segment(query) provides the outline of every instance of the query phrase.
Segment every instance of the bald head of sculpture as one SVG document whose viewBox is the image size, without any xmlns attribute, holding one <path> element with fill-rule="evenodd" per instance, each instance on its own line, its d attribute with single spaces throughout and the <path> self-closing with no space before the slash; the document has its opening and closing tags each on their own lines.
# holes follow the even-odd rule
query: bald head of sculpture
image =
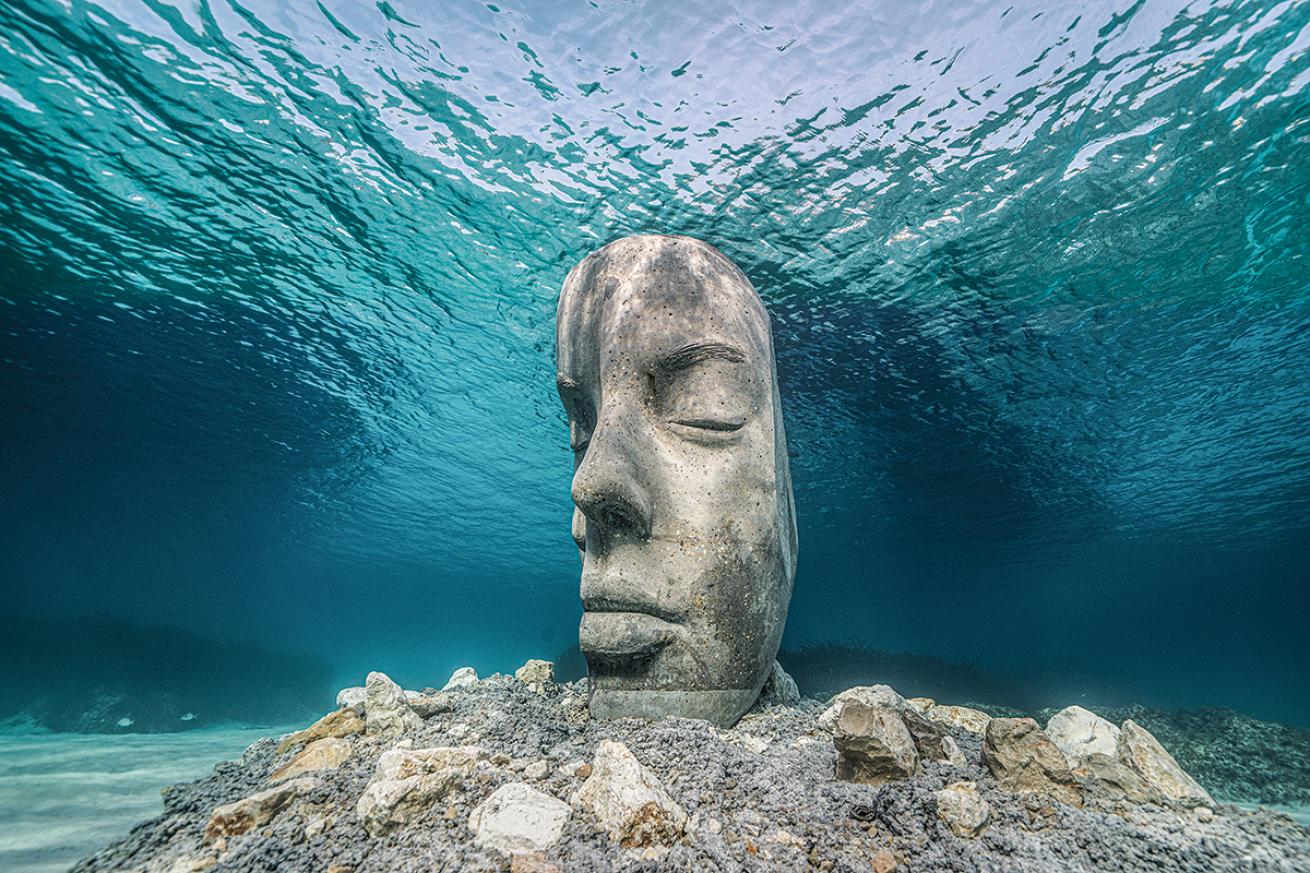
<svg viewBox="0 0 1310 873">
<path fill-rule="evenodd" d="M 638 236 L 617 240 L 585 258 L 566 278 L 557 313 L 557 372 L 559 393 L 567 413 L 574 460 L 572 534 L 583 556 L 581 646 L 592 680 L 591 712 L 599 717 L 683 715 L 731 725 L 753 704 L 773 664 L 790 601 L 797 545 L 791 486 L 768 314 L 751 284 L 734 264 L 709 244 L 683 236 Z"/>
</svg>

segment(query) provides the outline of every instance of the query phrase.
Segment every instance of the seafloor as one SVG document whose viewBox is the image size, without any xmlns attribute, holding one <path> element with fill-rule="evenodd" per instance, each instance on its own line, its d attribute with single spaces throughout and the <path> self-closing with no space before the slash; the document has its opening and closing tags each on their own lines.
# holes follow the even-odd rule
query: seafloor
<svg viewBox="0 0 1310 873">
<path fill-rule="evenodd" d="M 1051 798 L 1004 791 L 981 761 L 982 736 L 957 726 L 948 730 L 964 755 L 956 764 L 924 760 L 920 774 L 876 787 L 837 780 L 833 736 L 816 722 L 824 706 L 814 700 L 752 712 L 730 731 L 687 719 L 594 721 L 586 713 L 586 683 L 546 684 L 540 693 L 514 678 L 495 676 L 467 688 L 442 693 L 426 718 L 416 718 L 388 737 L 353 731 L 342 737 L 345 760 L 298 777 L 295 795 L 279 807 L 218 835 L 210 819 L 216 808 L 268 790 L 273 776 L 296 756 L 301 745 L 266 739 L 252 745 L 238 761 L 219 764 L 210 777 L 166 790 L 164 814 L 135 828 L 129 836 L 78 864 L 75 871 L 313 871 L 319 873 L 482 870 L 547 871 L 654 870 L 1011 871 L 1309 871 L 1310 830 L 1281 813 L 1218 803 L 1204 809 L 1091 802 L 1080 809 Z M 668 847 L 623 847 L 578 795 L 602 740 L 621 741 L 688 817 Z M 357 807 L 386 750 L 478 746 L 480 760 L 430 801 L 409 806 L 396 829 L 371 836 Z M 559 837 L 538 851 L 509 852 L 476 843 L 469 818 L 490 794 L 511 783 L 524 783 L 568 806 Z M 977 837 L 958 837 L 939 815 L 935 792 L 956 781 L 973 781 L 991 816 Z"/>
</svg>

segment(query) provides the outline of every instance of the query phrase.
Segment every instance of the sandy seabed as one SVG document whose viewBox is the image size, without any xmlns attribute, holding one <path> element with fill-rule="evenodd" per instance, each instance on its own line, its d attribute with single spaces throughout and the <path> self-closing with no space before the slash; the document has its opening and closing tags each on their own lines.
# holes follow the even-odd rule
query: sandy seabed
<svg viewBox="0 0 1310 873">
<path fill-rule="evenodd" d="M 163 812 L 160 789 L 168 784 L 207 776 L 218 761 L 239 756 L 244 749 L 261 738 L 290 728 L 214 727 L 184 732 L 111 736 L 61 733 L 0 733 L 0 871 L 7 873 L 50 873 L 67 870 L 74 862 L 127 833 L 132 826 Z"/>
</svg>

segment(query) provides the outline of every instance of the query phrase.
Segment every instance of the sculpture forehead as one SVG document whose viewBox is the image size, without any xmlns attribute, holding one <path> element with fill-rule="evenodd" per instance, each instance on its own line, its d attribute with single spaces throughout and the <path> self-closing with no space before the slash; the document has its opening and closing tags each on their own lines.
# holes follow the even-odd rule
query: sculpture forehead
<svg viewBox="0 0 1310 873">
<path fill-rule="evenodd" d="M 659 355 L 692 343 L 709 340 L 737 345 L 753 363 L 767 364 L 772 360 L 768 316 L 750 282 L 727 258 L 706 243 L 681 237 L 646 236 L 624 238 L 585 258 L 568 277 L 560 300 L 557 323 L 558 366 L 562 375 L 581 380 L 595 375 L 602 358 L 615 352 L 634 351 Z"/>
</svg>

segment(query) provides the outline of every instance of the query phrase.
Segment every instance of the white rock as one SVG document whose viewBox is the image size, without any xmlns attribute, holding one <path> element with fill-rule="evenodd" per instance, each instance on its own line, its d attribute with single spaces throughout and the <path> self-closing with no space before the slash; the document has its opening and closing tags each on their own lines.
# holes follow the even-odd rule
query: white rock
<svg viewBox="0 0 1310 873">
<path fill-rule="evenodd" d="M 521 782 L 505 784 L 496 790 L 471 813 L 468 823 L 477 844 L 507 853 L 541 851 L 558 840 L 571 813 L 571 808 L 567 803 Z"/>
<path fill-rule="evenodd" d="M 931 698 L 921 697 L 907 699 L 906 703 L 913 708 L 922 714 L 926 714 L 929 709 L 935 705 L 935 700 Z"/>
<path fill-rule="evenodd" d="M 526 685 L 538 694 L 543 694 L 546 686 L 554 682 L 554 666 L 552 662 L 536 659 L 530 659 L 515 672 L 515 678 Z"/>
<path fill-rule="evenodd" d="M 550 765 L 546 760 L 542 759 L 528 764 L 523 770 L 524 776 L 529 779 L 536 781 L 544 780 L 550 772 Z"/>
<path fill-rule="evenodd" d="M 362 686 L 354 686 L 341 689 L 336 696 L 336 705 L 338 709 L 345 708 L 351 709 L 358 715 L 365 715 L 366 689 Z"/>
<path fill-rule="evenodd" d="M 591 811 L 614 840 L 618 841 L 623 848 L 640 848 L 672 845 L 682 835 L 687 823 L 687 814 L 672 798 L 654 775 L 641 764 L 623 743 L 604 739 L 597 748 L 592 773 L 573 796 L 573 803 Z"/>
<path fill-rule="evenodd" d="M 975 782 L 954 782 L 935 794 L 938 816 L 947 824 L 955 835 L 964 838 L 972 838 L 978 836 L 985 828 L 990 818 L 990 806 L 980 797 Z"/>
<path fill-rule="evenodd" d="M 1119 735 L 1117 751 L 1118 758 L 1135 772 L 1152 788 L 1169 800 L 1187 806 L 1213 806 L 1214 802 L 1211 796 L 1178 765 L 1176 761 L 1159 743 L 1151 733 L 1131 720 L 1125 720 Z"/>
<path fill-rule="evenodd" d="M 467 688 L 475 686 L 479 681 L 478 676 L 474 668 L 465 666 L 454 671 L 442 690 L 447 691 L 456 689 Z"/>
<path fill-rule="evenodd" d="M 907 704 L 904 698 L 888 685 L 875 685 L 873 686 L 858 686 L 839 693 L 830 702 L 829 706 L 818 718 L 819 727 L 830 732 L 836 724 L 841 707 L 846 701 L 857 701 L 871 707 L 884 706 L 900 712 L 906 708 Z"/>
<path fill-rule="evenodd" d="M 416 749 L 394 748 L 382 754 L 374 774 L 357 803 L 356 810 L 370 835 L 379 836 L 411 820 L 426 811 L 431 805 L 462 785 L 464 779 L 473 773 L 478 759 L 483 755 L 481 748 L 470 746 Z"/>
<path fill-rule="evenodd" d="M 1113 757 L 1116 753 L 1120 729 L 1109 721 L 1084 708 L 1075 705 L 1067 707 L 1051 717 L 1046 726 L 1045 733 L 1075 766 L 1082 763 L 1090 754 L 1101 754 Z"/>
<path fill-rule="evenodd" d="M 411 709 L 404 691 L 383 672 L 370 672 L 366 680 L 365 724 L 367 734 L 388 737 L 421 727 L 422 721 Z"/>
</svg>

